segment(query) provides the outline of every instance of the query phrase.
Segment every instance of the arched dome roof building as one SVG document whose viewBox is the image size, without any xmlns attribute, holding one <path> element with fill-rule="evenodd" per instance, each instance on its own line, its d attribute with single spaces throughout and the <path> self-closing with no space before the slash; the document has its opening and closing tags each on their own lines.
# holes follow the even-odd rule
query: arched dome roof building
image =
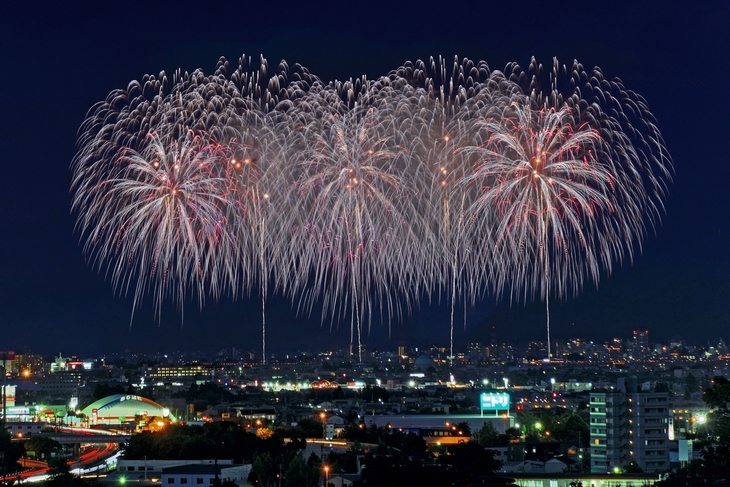
<svg viewBox="0 0 730 487">
<path fill-rule="evenodd" d="M 430 367 L 435 367 L 436 363 L 430 355 L 423 354 L 415 359 L 413 369 L 415 370 L 426 371 Z"/>
<path fill-rule="evenodd" d="M 138 395 L 130 394 L 116 394 L 98 400 L 88 406 L 82 410 L 83 415 L 89 418 L 89 425 L 100 424 L 120 424 L 126 421 L 132 421 L 141 416 L 154 417 L 152 416 L 171 418 L 170 410 L 147 398 Z"/>
</svg>

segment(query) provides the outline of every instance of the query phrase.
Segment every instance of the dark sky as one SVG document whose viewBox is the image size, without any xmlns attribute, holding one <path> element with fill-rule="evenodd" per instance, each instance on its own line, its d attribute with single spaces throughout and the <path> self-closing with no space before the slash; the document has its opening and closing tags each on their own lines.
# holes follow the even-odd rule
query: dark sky
<svg viewBox="0 0 730 487">
<path fill-rule="evenodd" d="M 171 306 L 158 324 L 148 303 L 137 312 L 130 330 L 131 298 L 116 296 L 109 282 L 84 261 L 70 208 L 70 163 L 74 155 L 77 131 L 88 109 L 110 92 L 147 73 L 202 68 L 210 73 L 221 55 L 235 61 L 242 54 L 263 55 L 274 65 L 281 59 L 304 65 L 324 80 L 383 75 L 407 61 L 439 55 L 486 61 L 492 69 L 502 69 L 508 61 L 527 65 L 532 56 L 549 65 L 554 55 L 566 65 L 576 58 L 587 67 L 600 66 L 608 79 L 616 77 L 647 99 L 673 157 L 676 172 L 662 225 L 646 239 L 641 256 L 601 278 L 599 289 L 587 288 L 578 298 L 552 304 L 553 337 L 579 336 L 597 340 L 629 336 L 631 328 L 647 328 L 653 340 L 664 341 L 677 334 L 697 344 L 721 337 L 729 340 L 730 286 L 730 212 L 728 148 L 730 100 L 726 84 L 730 77 L 730 5 L 727 1 L 597 2 L 482 2 L 300 2 L 294 3 L 254 2 L 24 2 L 4 7 L 0 16 L 0 162 L 2 168 L 0 210 L 0 349 L 58 354 L 195 349 L 217 350 L 232 345 L 257 351 L 260 347 L 260 311 L 258 297 L 238 302 L 208 303 L 201 313 L 194 304 L 186 307 L 184 320 Z M 488 340 L 488 326 L 496 326 L 499 340 L 544 339 L 544 305 L 496 304 L 490 299 L 468 312 L 467 328 L 457 327 L 457 340 Z M 268 319 L 269 350 L 325 348 L 349 343 L 349 323 L 333 331 L 315 319 L 297 318 L 285 300 L 273 298 Z M 448 306 L 434 304 L 393 325 L 390 339 L 387 326 L 375 324 L 366 342 L 373 347 L 394 348 L 399 342 L 448 341 Z"/>
</svg>

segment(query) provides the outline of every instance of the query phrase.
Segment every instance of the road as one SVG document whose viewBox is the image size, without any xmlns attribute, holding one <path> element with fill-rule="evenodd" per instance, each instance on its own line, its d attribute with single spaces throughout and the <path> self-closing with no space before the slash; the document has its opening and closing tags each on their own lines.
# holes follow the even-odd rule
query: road
<svg viewBox="0 0 730 487">
<path fill-rule="evenodd" d="M 117 442 L 112 443 L 94 443 L 87 447 L 82 449 L 82 453 L 76 458 L 67 462 L 72 473 L 79 475 L 98 469 L 101 465 L 105 471 L 108 459 L 115 456 L 119 450 L 119 446 Z M 23 471 L 10 475 L 4 477 L 0 477 L 0 481 L 19 480 L 30 481 L 41 480 L 48 477 L 49 468 L 47 462 L 25 459 L 27 460 L 21 460 L 21 464 L 27 468 Z M 96 433 L 88 433 L 89 430 L 85 430 L 83 434 L 93 435 Z M 105 434 L 99 434 L 99 436 L 109 437 L 111 435 Z"/>
</svg>

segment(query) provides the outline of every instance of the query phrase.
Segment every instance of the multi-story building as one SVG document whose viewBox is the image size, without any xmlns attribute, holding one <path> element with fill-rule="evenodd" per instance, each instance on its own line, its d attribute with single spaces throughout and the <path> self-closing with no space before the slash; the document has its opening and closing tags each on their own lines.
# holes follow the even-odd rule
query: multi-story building
<svg viewBox="0 0 730 487">
<path fill-rule="evenodd" d="M 655 472 L 669 469 L 669 431 L 671 414 L 668 399 L 668 392 L 638 392 L 634 393 L 628 392 L 628 401 L 630 444 L 630 459 L 636 462 L 646 472 Z"/>
<path fill-rule="evenodd" d="M 592 391 L 590 395 L 590 423 L 591 473 L 603 473 L 610 472 L 616 468 L 622 468 L 630 462 L 629 453 L 628 413 L 625 394 L 615 390 L 605 390 L 601 391 Z"/>
<path fill-rule="evenodd" d="M 532 341 L 527 344 L 526 355 L 528 358 L 532 358 L 543 359 L 547 357 L 547 343 L 539 341 Z"/>
<path fill-rule="evenodd" d="M 203 379 L 212 380 L 214 377 L 214 369 L 210 366 L 198 364 L 174 365 L 168 365 L 156 365 L 145 370 L 143 376 L 146 382 L 154 383 L 160 381 L 164 381 L 175 380 L 189 383 L 196 379 Z"/>
<path fill-rule="evenodd" d="M 61 399 L 67 400 L 74 396 L 78 397 L 80 390 L 86 383 L 81 371 L 75 370 L 61 370 L 35 380 L 35 383 L 43 397 L 54 400 Z"/>
<path fill-rule="evenodd" d="M 624 468 L 633 461 L 647 473 L 669 469 L 669 444 L 670 412 L 667 392 L 658 392 L 642 391 L 637 388 L 635 380 L 619 379 L 617 386 L 612 390 L 592 391 L 590 395 L 590 419 L 591 473 L 604 473 Z"/>
<path fill-rule="evenodd" d="M 632 341 L 633 357 L 635 359 L 641 359 L 645 358 L 649 352 L 649 330 L 633 330 L 633 343 Z"/>
<path fill-rule="evenodd" d="M 15 357 L 15 364 L 14 366 L 15 370 L 21 378 L 30 378 L 35 374 L 43 371 L 44 363 L 43 356 L 31 354 L 17 354 Z"/>
</svg>

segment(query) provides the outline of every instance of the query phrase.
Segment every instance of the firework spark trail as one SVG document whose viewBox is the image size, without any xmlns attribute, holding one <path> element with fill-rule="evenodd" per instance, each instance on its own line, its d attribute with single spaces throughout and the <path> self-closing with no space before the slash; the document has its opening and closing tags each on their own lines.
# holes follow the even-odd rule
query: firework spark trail
<svg viewBox="0 0 730 487">
<path fill-rule="evenodd" d="M 272 149 L 272 139 L 269 128 L 270 121 L 262 112 L 250 110 L 238 118 L 226 131 L 226 144 L 232 148 L 231 167 L 232 198 L 234 213 L 231 220 L 235 222 L 233 233 L 239 246 L 237 255 L 240 259 L 236 267 L 242 271 L 241 281 L 243 289 L 250 291 L 258 287 L 261 295 L 262 311 L 262 362 L 266 364 L 266 305 L 271 272 L 269 262 L 276 261 L 279 247 L 270 229 L 278 227 L 267 222 L 278 214 L 270 209 L 272 202 L 270 188 L 273 169 L 279 163 L 276 153 Z"/>
<path fill-rule="evenodd" d="M 405 178 L 408 162 L 393 113 L 373 107 L 360 107 L 352 110 L 317 113 L 310 118 L 302 135 L 307 144 L 304 151 L 293 154 L 293 160 L 299 174 L 295 189 L 302 215 L 304 233 L 298 239 L 303 243 L 292 247 L 301 249 L 306 260 L 307 276 L 312 276 L 306 299 L 311 301 L 316 298 L 323 299 L 323 313 L 343 317 L 348 307 L 351 320 L 351 336 L 357 335 L 358 357 L 362 359 L 362 323 L 372 315 L 374 305 L 372 295 L 383 301 L 388 317 L 393 315 L 392 289 L 390 276 L 410 272 L 398 269 L 398 263 L 404 263 L 395 254 L 403 249 L 396 247 L 407 242 L 409 217 L 403 212 L 411 208 L 403 201 L 411 201 L 411 186 Z"/>
<path fill-rule="evenodd" d="M 311 313 L 318 302 L 325 320 L 351 319 L 351 350 L 357 335 L 357 353 L 362 361 L 363 324 L 370 326 L 373 315 L 388 323 L 417 306 L 420 298 L 445 295 L 450 304 L 450 356 L 453 360 L 454 313 L 457 300 L 473 304 L 488 292 L 522 301 L 537 297 L 545 300 L 550 355 L 549 295 L 562 299 L 578 293 L 587 281 L 593 282 L 641 249 L 647 226 L 654 228 L 662 215 L 673 168 L 665 144 L 644 99 L 625 88 L 619 80 L 607 81 L 599 69 L 586 70 L 576 61 L 568 69 L 554 60 L 550 70 L 532 60 L 527 70 L 510 63 L 503 72 L 490 70 L 484 61 L 433 59 L 408 63 L 376 80 L 361 78 L 325 84 L 298 64 L 291 68 L 283 61 L 272 71 L 262 56 L 257 67 L 244 55 L 235 68 L 221 57 L 213 75 L 175 72 L 169 88 L 166 75 L 147 76 L 94 106 L 80 129 L 78 153 L 72 164 L 73 209 L 90 262 L 108 273 L 117 292 L 133 291 L 135 308 L 144 295 L 152 294 L 158 315 L 163 301 L 171 297 L 181 307 L 187 293 L 193 292 L 202 306 L 205 297 L 260 290 L 262 303 L 262 355 L 266 358 L 266 303 L 270 285 L 290 298 L 300 312 Z"/>
</svg>

